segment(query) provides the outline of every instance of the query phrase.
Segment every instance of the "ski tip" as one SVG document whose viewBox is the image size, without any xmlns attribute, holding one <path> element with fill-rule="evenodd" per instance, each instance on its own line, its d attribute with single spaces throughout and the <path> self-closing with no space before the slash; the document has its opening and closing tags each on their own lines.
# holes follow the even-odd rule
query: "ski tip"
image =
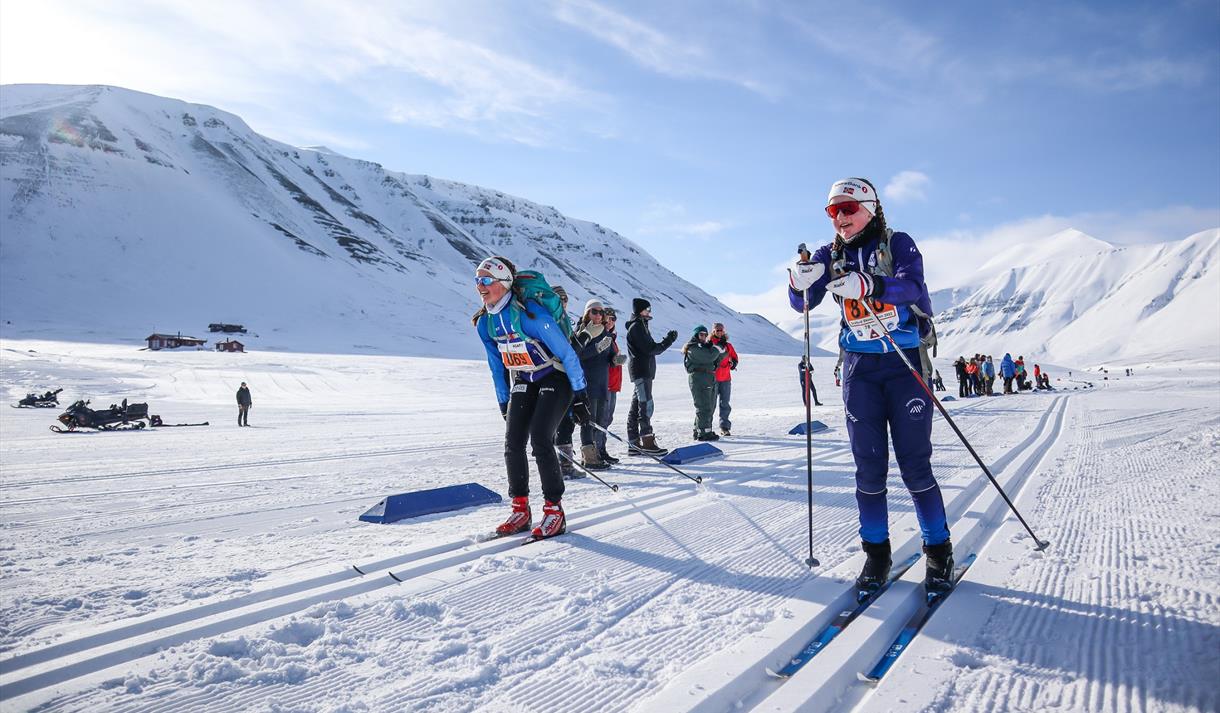
<svg viewBox="0 0 1220 713">
<path fill-rule="evenodd" d="M 352 569 L 356 572 L 361 576 L 364 576 L 366 573 L 360 569 L 357 565 L 353 564 L 352 566 L 351 564 Z"/>
<path fill-rule="evenodd" d="M 871 675 L 862 672 L 858 672 L 857 675 L 858 680 L 872 687 L 876 687 L 880 679 Z"/>
<path fill-rule="evenodd" d="M 804 562 L 810 569 L 820 566 L 820 561 L 813 557 L 807 557 Z"/>
<path fill-rule="evenodd" d="M 769 667 L 768 666 L 765 670 L 768 675 L 773 678 L 780 679 L 786 679 L 790 677 L 774 670 Z"/>
<path fill-rule="evenodd" d="M 405 581 L 395 575 L 393 571 L 387 572 L 388 576 L 396 582 L 401 583 Z"/>
</svg>

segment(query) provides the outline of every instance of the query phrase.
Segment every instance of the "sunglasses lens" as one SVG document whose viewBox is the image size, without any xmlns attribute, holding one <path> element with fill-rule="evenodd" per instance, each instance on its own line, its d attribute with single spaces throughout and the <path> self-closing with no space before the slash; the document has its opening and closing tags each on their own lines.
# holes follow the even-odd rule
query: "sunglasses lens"
<svg viewBox="0 0 1220 713">
<path fill-rule="evenodd" d="M 495 278 L 488 276 L 477 276 L 476 279 L 476 284 L 484 286 L 489 286 L 495 282 L 497 282 Z"/>
<path fill-rule="evenodd" d="M 591 309 L 588 313 L 595 315 L 603 315 L 604 311 L 600 309 Z"/>
<path fill-rule="evenodd" d="M 855 201 L 848 201 L 840 203 L 833 204 L 826 207 L 826 212 L 831 219 L 837 218 L 840 213 L 849 216 L 854 215 L 860 208 L 859 202 Z"/>
</svg>

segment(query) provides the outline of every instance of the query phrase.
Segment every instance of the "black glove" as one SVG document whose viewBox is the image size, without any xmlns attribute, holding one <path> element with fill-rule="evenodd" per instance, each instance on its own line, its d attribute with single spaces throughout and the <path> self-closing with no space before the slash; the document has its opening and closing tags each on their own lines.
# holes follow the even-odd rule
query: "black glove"
<svg viewBox="0 0 1220 713">
<path fill-rule="evenodd" d="M 670 330 L 666 335 L 665 339 L 671 342 L 671 343 L 676 340 L 678 334 L 676 330 Z"/>
<path fill-rule="evenodd" d="M 592 414 L 588 404 L 586 391 L 583 389 L 574 393 L 571 410 L 574 421 L 579 425 L 584 426 L 592 421 Z"/>
<path fill-rule="evenodd" d="M 508 402 L 500 402 L 499 406 L 502 416 L 506 421 L 507 415 L 509 405 Z"/>
</svg>

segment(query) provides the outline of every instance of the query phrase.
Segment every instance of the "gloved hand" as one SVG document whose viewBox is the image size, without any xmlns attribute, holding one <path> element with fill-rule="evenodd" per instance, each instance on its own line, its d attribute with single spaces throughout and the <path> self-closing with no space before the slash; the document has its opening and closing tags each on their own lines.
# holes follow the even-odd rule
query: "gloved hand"
<svg viewBox="0 0 1220 713">
<path fill-rule="evenodd" d="M 503 418 L 506 420 L 507 416 L 508 408 L 509 405 L 508 402 L 502 402 L 498 404 Z"/>
<path fill-rule="evenodd" d="M 607 335 L 602 337 L 597 343 L 597 347 L 596 348 L 598 353 L 604 352 L 611 346 L 612 342 L 611 337 Z"/>
<path fill-rule="evenodd" d="M 798 262 L 795 268 L 789 268 L 790 280 L 790 286 L 795 290 L 799 292 L 803 292 L 811 287 L 813 283 L 822 277 L 825 273 L 825 265 L 820 262 Z"/>
<path fill-rule="evenodd" d="M 628 356 L 624 354 L 617 354 L 614 358 L 614 364 L 618 366 L 626 364 Z"/>
<path fill-rule="evenodd" d="M 587 399 L 587 392 L 583 389 L 574 393 L 571 409 L 573 418 L 577 424 L 582 426 L 592 422 L 592 416 Z"/>
<path fill-rule="evenodd" d="M 730 366 L 730 370 L 734 370 L 736 369 L 738 365 L 738 361 L 736 360 L 732 360 Z"/>
<path fill-rule="evenodd" d="M 676 330 L 670 330 L 666 335 L 666 340 L 672 342 L 677 339 L 678 334 Z"/>
<path fill-rule="evenodd" d="M 827 284 L 827 290 L 846 299 L 862 300 L 872 296 L 874 285 L 872 278 L 867 274 L 856 272 L 849 272 L 842 277 Z"/>
</svg>

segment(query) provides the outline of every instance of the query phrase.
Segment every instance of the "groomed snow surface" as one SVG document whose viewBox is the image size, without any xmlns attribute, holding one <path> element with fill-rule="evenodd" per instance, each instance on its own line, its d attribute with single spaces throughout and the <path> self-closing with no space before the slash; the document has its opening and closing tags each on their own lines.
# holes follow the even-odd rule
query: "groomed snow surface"
<svg viewBox="0 0 1220 713">
<path fill-rule="evenodd" d="M 3 508 L 0 512 L 0 689 L 4 711 L 925 711 L 1220 711 L 1220 371 L 1214 366 L 1143 368 L 1127 379 L 1117 364 L 1107 380 L 1056 367 L 1058 392 L 953 401 L 946 406 L 1039 535 L 1053 544 L 1040 554 L 940 416 L 936 417 L 934 463 L 946 499 L 959 558 L 979 553 L 965 580 L 875 689 L 857 679 L 882 653 L 921 597 L 922 561 L 792 679 L 779 683 L 764 672 L 781 666 L 842 608 L 860 563 L 852 466 L 831 359 L 815 361 L 825 431 L 814 435 L 814 551 L 822 566 L 808 571 L 805 441 L 786 432 L 803 418 L 795 358 L 745 356 L 734 380 L 734 436 L 718 443 L 727 457 L 686 466 L 702 487 L 650 461 L 628 458 L 604 474 L 620 493 L 587 479 L 568 482 L 569 535 L 523 548 L 517 539 L 480 541 L 508 511 L 502 504 L 385 525 L 359 523 L 356 517 L 386 494 L 472 481 L 503 493 L 502 430 L 484 363 L 454 360 L 341 355 L 138 351 L 129 346 L 5 340 L 0 345 L 6 400 L 62 385 L 61 400 L 144 401 L 168 423 L 211 421 L 208 427 L 59 435 L 47 430 L 58 411 L 2 409 Z M 680 366 L 661 365 L 655 425 L 664 445 L 688 444 L 693 408 Z M 911 503 L 894 470 L 889 504 L 896 561 L 917 550 L 918 533 Z M 233 393 L 243 379 L 253 390 L 252 428 L 237 428 Z M 623 399 L 612 428 L 622 435 L 628 403 Z"/>
</svg>

